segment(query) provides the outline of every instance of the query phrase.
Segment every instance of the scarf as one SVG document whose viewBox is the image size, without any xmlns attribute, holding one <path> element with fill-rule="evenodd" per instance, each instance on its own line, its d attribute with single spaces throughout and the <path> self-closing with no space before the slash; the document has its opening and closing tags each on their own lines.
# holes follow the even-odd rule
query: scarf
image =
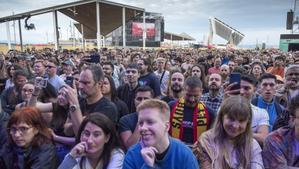
<svg viewBox="0 0 299 169">
<path fill-rule="evenodd" d="M 180 98 L 172 109 L 170 117 L 170 128 L 169 132 L 172 137 L 182 140 L 183 139 L 184 127 L 182 127 L 182 124 L 184 116 L 184 112 L 185 100 L 184 98 Z M 209 115 L 207 110 L 203 103 L 199 102 L 196 106 L 193 112 L 193 142 L 196 142 L 197 138 L 201 135 L 200 134 L 208 130 L 209 126 L 210 126 L 209 121 Z"/>
</svg>

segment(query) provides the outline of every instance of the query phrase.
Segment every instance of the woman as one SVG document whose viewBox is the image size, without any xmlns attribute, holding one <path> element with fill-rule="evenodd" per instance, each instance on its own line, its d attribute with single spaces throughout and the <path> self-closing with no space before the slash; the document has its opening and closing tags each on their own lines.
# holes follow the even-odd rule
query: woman
<svg viewBox="0 0 299 169">
<path fill-rule="evenodd" d="M 204 69 L 204 67 L 202 65 L 196 64 L 192 66 L 190 70 L 190 72 L 191 76 L 195 76 L 199 78 L 200 78 L 201 82 L 202 80 L 203 87 L 204 91 L 203 89 L 203 93 L 206 93 L 208 90 L 206 82 L 206 75 Z"/>
<path fill-rule="evenodd" d="M 105 75 L 103 84 L 102 88 L 102 92 L 104 96 L 115 104 L 118 110 L 118 119 L 119 119 L 123 116 L 129 113 L 130 113 L 126 104 L 126 103 L 117 97 L 117 92 L 113 79 L 109 76 Z"/>
<path fill-rule="evenodd" d="M 10 87 L 14 86 L 12 78 L 13 78 L 13 75 L 16 70 L 22 69 L 21 67 L 15 64 L 8 66 L 6 70 L 8 78 L 6 81 L 5 85 L 5 89 L 9 88 Z"/>
<path fill-rule="evenodd" d="M 23 101 L 23 102 L 18 104 L 16 107 L 16 109 L 19 109 L 23 107 L 28 106 L 28 104 L 32 95 L 33 91 L 34 91 L 34 87 L 35 87 L 33 82 L 29 81 L 25 83 L 22 88 L 21 93 Z"/>
<path fill-rule="evenodd" d="M 231 96 L 224 100 L 221 106 L 219 111 L 214 125 L 212 129 L 204 133 L 199 137 L 198 141 L 194 147 L 194 153 L 197 157 L 200 162 L 200 168 L 204 169 L 263 169 L 263 163 L 261 155 L 261 148 L 258 143 L 255 139 L 253 139 L 251 128 L 252 114 L 251 105 L 247 99 L 241 96 Z"/>
<path fill-rule="evenodd" d="M 262 76 L 261 75 L 265 73 L 265 69 L 263 65 L 261 65 L 263 64 L 259 62 L 255 62 L 251 64 L 251 68 L 250 75 L 251 73 L 254 77 L 255 76 L 256 79 L 258 79 Z"/>
<path fill-rule="evenodd" d="M 108 118 L 106 116 L 99 113 L 92 113 L 87 116 L 83 121 L 80 126 L 76 140 L 77 144 L 65 158 L 61 164 L 58 169 L 113 169 L 121 169 L 123 163 L 124 157 L 124 153 L 119 147 L 119 141 L 113 122 Z"/>
<path fill-rule="evenodd" d="M 0 163 L 1 169 L 41 169 L 39 168 L 48 169 L 56 169 L 56 154 L 55 147 L 51 139 L 52 139 L 50 130 L 48 130 L 47 126 L 40 113 L 36 108 L 30 107 L 24 107 L 12 113 L 7 125 L 8 131 L 8 142 L 6 146 L 4 146 L 0 153 Z"/>
</svg>

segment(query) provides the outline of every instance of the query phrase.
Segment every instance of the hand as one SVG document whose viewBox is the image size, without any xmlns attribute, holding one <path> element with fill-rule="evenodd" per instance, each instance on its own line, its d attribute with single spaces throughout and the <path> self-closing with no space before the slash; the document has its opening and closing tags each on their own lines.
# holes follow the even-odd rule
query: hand
<svg viewBox="0 0 299 169">
<path fill-rule="evenodd" d="M 224 82 L 224 99 L 227 98 L 232 95 L 236 95 L 236 93 L 240 93 L 240 89 L 231 90 L 234 85 L 238 84 L 239 83 L 235 82 L 231 84 L 230 85 L 227 81 L 225 84 Z"/>
<path fill-rule="evenodd" d="M 65 85 L 63 91 L 64 89 L 65 96 L 68 101 L 70 105 L 79 105 L 78 96 L 77 92 L 76 85 L 73 85 L 73 88 L 67 85 Z"/>
<path fill-rule="evenodd" d="M 87 147 L 87 143 L 85 142 L 81 142 L 79 143 L 70 151 L 70 155 L 74 158 L 81 157 L 81 156 L 85 156 L 86 154 Z"/>
<path fill-rule="evenodd" d="M 154 167 L 155 160 L 156 156 L 154 155 L 159 151 L 154 147 L 142 147 L 141 152 L 142 157 L 146 164 L 151 167 Z"/>
</svg>

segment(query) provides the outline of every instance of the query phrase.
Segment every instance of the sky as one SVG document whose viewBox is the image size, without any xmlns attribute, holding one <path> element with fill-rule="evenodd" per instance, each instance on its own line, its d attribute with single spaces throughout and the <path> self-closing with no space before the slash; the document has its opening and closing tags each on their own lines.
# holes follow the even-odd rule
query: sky
<svg viewBox="0 0 299 169">
<path fill-rule="evenodd" d="M 160 13 L 164 16 L 165 24 L 165 31 L 177 34 L 184 32 L 195 38 L 198 43 L 206 39 L 209 29 L 209 23 L 208 19 L 212 16 L 217 18 L 246 35 L 240 45 L 252 45 L 264 42 L 268 45 L 278 46 L 280 34 L 289 32 L 286 29 L 286 21 L 287 11 L 294 8 L 294 0 L 109 0 L 111 1 L 126 4 L 143 8 L 147 11 L 152 12 Z M 22 25 L 23 37 L 24 43 L 40 43 L 53 42 L 54 33 L 52 13 L 31 17 L 28 23 L 35 23 L 36 30 L 27 31 Z M 0 17 L 11 15 L 13 13 L 18 13 L 75 1 L 76 0 L 0 0 Z M 64 40 L 70 35 L 70 19 L 62 14 L 58 14 L 58 23 L 61 30 L 61 35 Z M 0 42 L 7 41 L 6 23 L 0 24 Z M 10 31 L 12 42 L 14 39 L 13 22 L 10 22 Z M 214 40 L 215 43 L 226 43 L 221 38 L 216 36 Z M 16 23 L 16 40 L 19 41 L 17 21 Z M 297 6 L 299 10 L 299 3 Z"/>
</svg>

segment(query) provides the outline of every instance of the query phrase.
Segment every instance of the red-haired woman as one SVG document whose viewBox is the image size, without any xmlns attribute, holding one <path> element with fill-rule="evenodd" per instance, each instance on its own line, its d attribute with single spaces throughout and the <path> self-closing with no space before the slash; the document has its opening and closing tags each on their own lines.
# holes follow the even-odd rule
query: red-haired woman
<svg viewBox="0 0 299 169">
<path fill-rule="evenodd" d="M 24 107 L 12 113 L 7 125 L 8 133 L 8 143 L 2 149 L 0 153 L 0 163 L 1 169 L 56 169 L 56 151 L 55 147 L 52 142 L 51 134 L 47 127 L 45 122 L 42 117 L 40 113 L 36 108 L 30 107 Z"/>
</svg>

